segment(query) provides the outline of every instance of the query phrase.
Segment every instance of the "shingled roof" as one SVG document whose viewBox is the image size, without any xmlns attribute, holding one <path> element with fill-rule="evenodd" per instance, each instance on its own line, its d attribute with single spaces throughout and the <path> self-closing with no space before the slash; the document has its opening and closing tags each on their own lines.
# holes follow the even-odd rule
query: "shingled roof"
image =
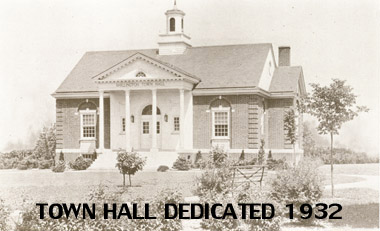
<svg viewBox="0 0 380 231">
<path fill-rule="evenodd" d="M 302 67 L 300 66 L 280 66 L 275 70 L 270 86 L 269 91 L 278 93 L 279 92 L 297 92 L 299 84 L 304 85 L 303 78 L 303 74 Z M 299 90 L 304 91 L 306 87 L 302 86 Z M 305 92 L 299 92 L 303 95 L 307 93 Z"/>
<path fill-rule="evenodd" d="M 197 85 L 196 89 L 226 88 L 249 87 L 257 87 L 259 83 L 266 59 L 272 48 L 272 44 L 247 44 L 245 45 L 234 45 L 214 46 L 196 47 L 188 48 L 184 54 L 180 55 L 158 55 L 158 49 L 137 50 L 115 51 L 103 51 L 89 52 L 85 53 L 78 63 L 56 91 L 56 93 L 79 92 L 86 92 L 97 91 L 98 89 L 93 77 L 128 58 L 136 53 L 140 53 L 187 72 L 201 79 L 201 82 Z M 299 76 L 297 71 L 291 68 L 291 71 L 282 71 L 282 68 L 278 68 L 274 74 L 274 78 L 271 83 L 270 90 L 276 91 L 283 88 L 293 90 L 298 86 L 294 84 L 293 77 L 297 75 Z M 284 74 L 286 74 L 285 78 L 293 81 L 288 82 L 284 79 L 279 78 Z"/>
</svg>

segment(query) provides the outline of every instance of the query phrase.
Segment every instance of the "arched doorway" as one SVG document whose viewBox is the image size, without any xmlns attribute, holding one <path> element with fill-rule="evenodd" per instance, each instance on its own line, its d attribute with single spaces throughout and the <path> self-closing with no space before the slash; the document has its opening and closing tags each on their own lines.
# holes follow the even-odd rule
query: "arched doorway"
<svg viewBox="0 0 380 231">
<path fill-rule="evenodd" d="M 140 149 L 143 150 L 147 150 L 151 149 L 152 145 L 152 133 L 156 131 L 157 147 L 159 150 L 161 147 L 161 112 L 159 108 L 157 106 L 156 112 L 157 124 L 153 127 L 152 120 L 152 105 L 148 105 L 142 110 L 141 117 L 140 138 L 141 142 L 140 143 Z"/>
</svg>

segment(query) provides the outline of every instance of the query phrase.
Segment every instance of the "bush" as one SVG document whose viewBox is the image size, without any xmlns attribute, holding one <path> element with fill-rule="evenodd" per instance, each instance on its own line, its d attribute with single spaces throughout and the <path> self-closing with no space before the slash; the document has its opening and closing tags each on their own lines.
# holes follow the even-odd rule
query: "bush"
<svg viewBox="0 0 380 231">
<path fill-rule="evenodd" d="M 295 167 L 291 168 L 278 172 L 275 178 L 271 181 L 271 185 L 270 194 L 271 198 L 283 205 L 290 204 L 294 204 L 294 215 L 295 219 L 299 218 L 298 219 L 303 222 L 313 222 L 313 219 L 299 219 L 300 214 L 299 207 L 303 204 L 309 204 L 313 205 L 319 202 L 322 195 L 322 188 L 323 190 L 322 182 L 317 170 L 318 164 L 319 162 L 314 159 L 305 158 Z"/>
<path fill-rule="evenodd" d="M 6 208 L 5 204 L 4 206 L 4 202 L 1 198 L 0 201 L 0 230 L 10 230 L 9 223 L 8 224 L 9 215 L 8 208 Z"/>
<path fill-rule="evenodd" d="M 178 157 L 176 161 L 173 164 L 173 169 L 184 171 L 188 171 L 190 169 L 191 165 L 191 163 L 184 158 L 182 157 Z"/>
<path fill-rule="evenodd" d="M 169 168 L 169 167 L 165 165 L 160 165 L 157 170 L 159 172 L 165 172 L 170 169 Z"/>
<path fill-rule="evenodd" d="M 52 171 L 57 173 L 60 172 L 64 172 L 66 167 L 66 165 L 65 161 L 59 161 L 52 169 Z"/>
<path fill-rule="evenodd" d="M 38 165 L 38 168 L 41 169 L 48 169 L 52 167 L 53 161 L 51 160 L 41 160 Z"/>
<path fill-rule="evenodd" d="M 27 161 L 25 160 L 23 160 L 17 164 L 17 169 L 22 170 L 27 170 L 28 168 Z"/>
<path fill-rule="evenodd" d="M 215 167 L 219 167 L 223 165 L 226 161 L 228 156 L 226 152 L 222 149 L 217 146 L 218 147 L 214 147 L 210 152 L 211 158 Z"/>
<path fill-rule="evenodd" d="M 93 161 L 90 159 L 83 158 L 83 156 L 80 156 L 76 158 L 75 161 L 69 163 L 69 167 L 74 170 L 86 170 L 91 165 Z"/>
<path fill-rule="evenodd" d="M 289 168 L 289 166 L 287 162 L 283 159 L 277 159 L 279 160 L 273 159 L 268 159 L 267 163 L 269 171 L 270 170 L 283 170 Z"/>
</svg>

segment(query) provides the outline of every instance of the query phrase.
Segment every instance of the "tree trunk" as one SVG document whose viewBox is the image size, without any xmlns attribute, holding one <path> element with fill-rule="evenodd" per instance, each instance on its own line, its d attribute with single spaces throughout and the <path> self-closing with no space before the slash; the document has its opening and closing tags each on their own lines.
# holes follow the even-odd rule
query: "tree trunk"
<svg viewBox="0 0 380 231">
<path fill-rule="evenodd" d="M 131 188 L 131 175 L 129 175 L 129 182 Z"/>
<path fill-rule="evenodd" d="M 331 171 L 331 188 L 332 198 L 334 198 L 334 190 L 333 175 L 333 133 L 330 133 L 331 139 L 330 155 L 330 159 Z"/>
<path fill-rule="evenodd" d="M 125 187 L 125 174 L 123 174 L 123 187 Z"/>
</svg>

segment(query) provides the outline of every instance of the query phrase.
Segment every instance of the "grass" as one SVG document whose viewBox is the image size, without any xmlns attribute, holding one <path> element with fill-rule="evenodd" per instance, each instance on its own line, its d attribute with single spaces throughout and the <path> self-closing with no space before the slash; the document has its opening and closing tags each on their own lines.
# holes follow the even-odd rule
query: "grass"
<svg viewBox="0 0 380 231">
<path fill-rule="evenodd" d="M 87 201 L 89 191 L 95 188 L 100 184 L 104 184 L 111 188 L 119 188 L 122 184 L 122 175 L 117 172 L 101 172 L 75 171 L 60 173 L 54 173 L 49 170 L 27 170 L 23 171 L 15 170 L 4 170 L 0 172 L 0 198 L 4 198 L 5 202 L 12 210 L 19 209 L 22 204 L 28 201 L 33 202 L 46 202 L 50 203 L 57 202 L 68 202 L 77 203 Z M 186 172 L 178 171 L 170 171 L 166 172 L 140 172 L 132 177 L 132 186 L 141 186 L 139 187 L 127 187 L 128 194 L 133 197 L 139 195 L 143 195 L 148 198 L 153 196 L 162 189 L 170 188 L 180 191 L 184 197 L 191 196 L 196 176 L 201 173 L 198 171 L 190 171 Z"/>
<path fill-rule="evenodd" d="M 0 196 L 10 208 L 10 212 L 22 209 L 22 205 L 27 201 L 36 202 L 68 202 L 75 203 L 86 202 L 88 194 L 90 190 L 96 188 L 99 184 L 103 184 L 113 188 L 119 189 L 122 182 L 122 175 L 117 172 L 98 172 L 82 171 L 74 172 L 54 173 L 49 170 L 0 170 Z M 378 228 L 379 216 L 379 199 L 378 190 L 366 188 L 337 188 L 335 192 L 336 197 L 332 200 L 329 189 L 325 191 L 320 201 L 327 204 L 336 203 L 340 203 L 344 207 L 340 214 L 344 220 L 335 220 L 324 224 L 328 227 L 321 230 L 348 230 L 347 225 L 351 228 Z M 185 197 L 194 195 L 192 191 L 195 187 L 195 179 L 202 173 L 199 171 L 170 171 L 166 172 L 140 172 L 132 177 L 132 185 L 137 187 L 127 187 L 128 194 L 132 197 L 140 195 L 153 197 L 160 189 L 169 188 L 179 190 Z M 335 184 L 358 182 L 363 180 L 364 175 L 378 176 L 378 164 L 360 164 L 356 165 L 335 165 Z M 324 185 L 329 185 L 329 176 L 330 170 L 329 165 L 320 166 L 320 172 L 325 175 Z M 304 230 L 307 228 L 291 227 L 285 227 L 285 230 L 293 229 Z"/>
<path fill-rule="evenodd" d="M 338 174 L 357 175 L 366 175 L 379 176 L 379 164 L 374 163 L 376 164 L 335 164 L 334 167 L 334 174 Z M 330 165 L 324 165 L 319 168 L 320 172 L 325 173 L 330 173 Z"/>
</svg>

